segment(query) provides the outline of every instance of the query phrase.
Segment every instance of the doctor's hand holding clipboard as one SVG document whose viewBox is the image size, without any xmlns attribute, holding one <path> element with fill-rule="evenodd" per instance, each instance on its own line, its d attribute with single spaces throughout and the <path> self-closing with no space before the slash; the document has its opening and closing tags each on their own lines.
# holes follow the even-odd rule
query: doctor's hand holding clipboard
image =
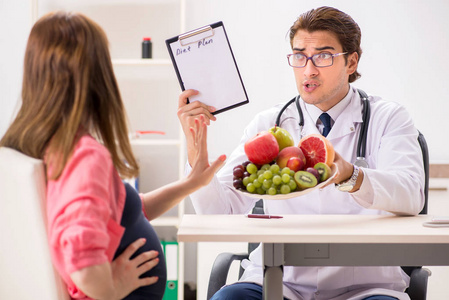
<svg viewBox="0 0 449 300">
<path fill-rule="evenodd" d="M 223 23 L 217 22 L 166 40 L 166 44 L 182 90 L 179 100 L 178 116 L 187 140 L 187 148 L 189 163 L 193 163 L 192 159 L 196 156 L 194 141 L 190 140 L 189 128 L 194 126 L 194 120 L 203 114 L 205 124 L 210 125 L 210 121 L 217 120 L 214 115 L 245 104 L 249 102 L 247 94 L 237 66 Z"/>
<path fill-rule="evenodd" d="M 198 148 L 193 140 L 190 136 L 189 132 L 191 127 L 193 127 L 195 120 L 201 116 L 205 116 L 201 119 L 208 125 L 210 125 L 210 120 L 215 121 L 216 117 L 212 114 L 216 111 L 216 108 L 199 101 L 194 101 L 190 103 L 188 99 L 199 94 L 199 92 L 193 89 L 189 89 L 182 92 L 179 97 L 178 110 L 177 114 L 181 124 L 184 133 L 186 138 L 187 154 L 190 165 L 194 164 L 193 158 L 197 157 Z"/>
</svg>

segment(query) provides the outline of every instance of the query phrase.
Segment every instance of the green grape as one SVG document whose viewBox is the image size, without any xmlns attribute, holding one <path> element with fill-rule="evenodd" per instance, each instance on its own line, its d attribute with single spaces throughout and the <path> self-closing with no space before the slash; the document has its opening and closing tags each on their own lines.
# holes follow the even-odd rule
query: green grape
<svg viewBox="0 0 449 300">
<path fill-rule="evenodd" d="M 249 185 L 247 184 L 250 183 L 250 177 L 244 177 L 242 181 L 244 186 L 245 186 Z"/>
<path fill-rule="evenodd" d="M 252 182 L 256 179 L 257 179 L 257 175 L 255 174 L 251 174 L 249 177 L 249 181 Z"/>
<path fill-rule="evenodd" d="M 272 187 L 270 187 L 267 191 L 268 194 L 271 195 L 276 195 L 277 193 L 276 188 Z"/>
<path fill-rule="evenodd" d="M 274 164 L 270 166 L 270 170 L 273 174 L 277 174 L 280 170 L 280 169 L 279 165 L 275 164 Z"/>
<path fill-rule="evenodd" d="M 256 176 L 259 176 L 263 174 L 265 172 L 262 170 L 258 170 L 256 174 L 258 175 Z"/>
<path fill-rule="evenodd" d="M 290 182 L 288 184 L 291 190 L 291 191 L 295 191 L 297 187 L 297 185 L 295 181 L 294 180 L 290 180 Z"/>
<path fill-rule="evenodd" d="M 263 177 L 266 179 L 271 179 L 273 177 L 273 173 L 270 171 L 268 170 L 263 173 Z"/>
<path fill-rule="evenodd" d="M 284 167 L 281 172 L 281 174 L 286 174 L 290 175 L 290 168 L 286 167 Z"/>
<path fill-rule="evenodd" d="M 281 193 L 283 194 L 287 194 L 291 192 L 290 186 L 286 184 L 283 184 L 280 189 Z"/>
<path fill-rule="evenodd" d="M 284 183 L 288 183 L 291 179 L 291 176 L 289 174 L 285 174 L 285 172 L 282 176 L 282 180 Z"/>
<path fill-rule="evenodd" d="M 265 189 L 269 189 L 272 185 L 272 180 L 270 179 L 265 179 L 263 182 L 263 186 Z"/>
<path fill-rule="evenodd" d="M 290 171 L 290 176 L 293 177 L 294 177 L 295 173 L 295 171 L 291 170 Z"/>
<path fill-rule="evenodd" d="M 256 165 L 252 163 L 251 163 L 247 165 L 246 169 L 248 173 L 253 174 L 257 172 L 258 170 Z"/>
<path fill-rule="evenodd" d="M 270 165 L 268 164 L 264 164 L 260 169 L 260 170 L 265 171 L 269 169 L 270 169 Z"/>
<path fill-rule="evenodd" d="M 262 183 L 257 179 L 253 181 L 253 185 L 257 188 L 261 187 L 262 185 Z"/>
<path fill-rule="evenodd" d="M 261 195 L 265 194 L 265 191 L 261 188 L 263 187 L 258 187 L 260 188 L 257 188 L 256 192 L 257 190 L 257 194 Z"/>
<path fill-rule="evenodd" d="M 246 187 L 246 188 L 248 192 L 253 193 L 255 192 L 256 188 L 254 185 L 255 184 L 249 183 L 248 184 Z"/>
<path fill-rule="evenodd" d="M 282 179 L 281 176 L 277 175 L 275 175 L 272 180 L 275 185 L 280 185 L 282 183 Z"/>
<path fill-rule="evenodd" d="M 257 180 L 261 183 L 265 180 L 264 176 L 265 175 L 261 174 L 259 175 Z"/>
</svg>

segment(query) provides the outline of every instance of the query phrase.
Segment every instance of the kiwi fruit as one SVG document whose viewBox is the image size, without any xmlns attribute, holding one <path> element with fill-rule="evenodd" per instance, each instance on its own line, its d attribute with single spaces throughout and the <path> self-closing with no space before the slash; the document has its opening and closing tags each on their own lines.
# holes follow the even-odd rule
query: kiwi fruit
<svg viewBox="0 0 449 300">
<path fill-rule="evenodd" d="M 321 182 L 325 181 L 329 178 L 331 174 L 331 170 L 329 166 L 327 164 L 320 162 L 316 164 L 315 163 L 314 169 L 316 169 L 317 170 L 320 177 L 319 182 Z"/>
<path fill-rule="evenodd" d="M 316 186 L 318 183 L 317 178 L 312 174 L 306 171 L 297 171 L 294 176 L 294 179 L 298 186 L 299 190 L 302 190 Z"/>
<path fill-rule="evenodd" d="M 318 182 L 320 182 L 320 174 L 318 172 L 318 170 L 317 170 L 312 167 L 309 167 L 305 170 L 308 172 L 312 174 L 316 177 Z"/>
</svg>

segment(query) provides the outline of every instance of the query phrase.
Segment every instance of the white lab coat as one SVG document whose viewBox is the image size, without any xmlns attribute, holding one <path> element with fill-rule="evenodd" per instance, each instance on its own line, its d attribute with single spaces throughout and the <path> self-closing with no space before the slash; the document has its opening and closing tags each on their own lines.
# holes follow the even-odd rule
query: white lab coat
<svg viewBox="0 0 449 300">
<path fill-rule="evenodd" d="M 364 179 L 359 191 L 350 194 L 336 190 L 333 185 L 321 190 L 317 190 L 303 196 L 287 200 L 264 200 L 265 213 L 270 214 L 382 214 L 415 215 L 420 212 L 424 204 L 424 176 L 422 153 L 417 139 L 418 133 L 408 112 L 399 104 L 382 100 L 377 97 L 370 97 L 371 111 L 366 150 L 366 159 L 370 168 L 363 169 Z M 293 267 L 285 266 L 284 271 L 284 294 L 287 298 L 304 300 L 313 299 L 346 299 L 362 299 L 370 295 L 383 294 L 394 296 L 400 299 L 410 299 L 404 292 L 410 280 L 400 267 Z M 259 132 L 274 127 L 276 117 L 285 102 L 258 114 L 246 128 L 240 143 L 230 156 L 226 164 L 213 179 L 211 183 L 190 196 L 197 214 L 246 214 L 251 210 L 257 200 L 237 194 L 232 186 L 232 171 L 233 167 L 247 160 L 244 150 L 244 143 Z M 351 99 L 347 108 L 339 115 L 327 137 L 337 151 L 346 161 L 355 162 L 357 143 L 362 120 L 362 107 L 360 97 L 352 85 L 347 96 Z M 297 145 L 302 136 L 319 132 L 315 123 L 311 118 L 301 100 L 305 124 L 301 133 L 298 123 L 299 117 L 294 103 L 285 110 L 281 119 L 281 126 L 291 133 Z M 262 284 L 261 247 L 251 253 L 249 260 L 242 263 L 245 270 L 241 280 Z"/>
</svg>

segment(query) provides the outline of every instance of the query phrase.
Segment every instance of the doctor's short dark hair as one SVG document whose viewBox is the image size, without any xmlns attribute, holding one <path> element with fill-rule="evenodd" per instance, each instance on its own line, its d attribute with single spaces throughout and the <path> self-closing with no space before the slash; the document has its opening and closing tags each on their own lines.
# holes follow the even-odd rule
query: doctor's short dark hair
<svg viewBox="0 0 449 300">
<path fill-rule="evenodd" d="M 293 44 L 293 38 L 298 30 L 304 30 L 309 32 L 322 31 L 328 31 L 334 33 L 342 46 L 342 51 L 345 52 L 352 53 L 357 52 L 359 61 L 362 53 L 361 45 L 361 31 L 357 23 L 347 14 L 335 8 L 324 6 L 306 12 L 300 15 L 291 27 L 289 33 L 291 47 Z M 349 76 L 349 82 L 351 83 L 360 78 L 361 75 L 357 70 Z M 344 57 L 347 63 L 347 56 Z"/>
</svg>

